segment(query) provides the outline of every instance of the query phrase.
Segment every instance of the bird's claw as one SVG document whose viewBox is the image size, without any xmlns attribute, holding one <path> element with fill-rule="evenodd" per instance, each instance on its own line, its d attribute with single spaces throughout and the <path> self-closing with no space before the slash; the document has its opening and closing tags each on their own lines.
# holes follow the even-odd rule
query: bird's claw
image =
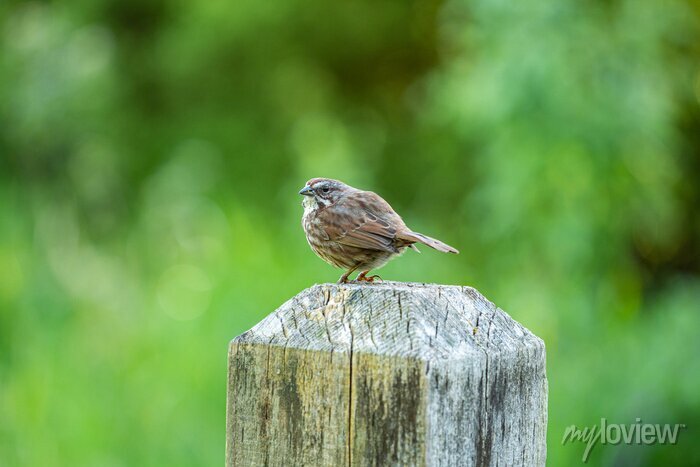
<svg viewBox="0 0 700 467">
<path fill-rule="evenodd" d="M 372 283 L 376 280 L 378 280 L 381 282 L 383 282 L 382 278 L 378 275 L 369 276 L 360 275 L 362 276 L 358 276 L 357 281 L 360 282 L 367 282 Z"/>
</svg>

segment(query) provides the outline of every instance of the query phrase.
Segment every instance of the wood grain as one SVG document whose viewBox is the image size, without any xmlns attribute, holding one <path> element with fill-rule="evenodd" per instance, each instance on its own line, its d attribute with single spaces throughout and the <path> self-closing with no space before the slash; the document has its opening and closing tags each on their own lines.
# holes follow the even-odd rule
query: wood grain
<svg viewBox="0 0 700 467">
<path fill-rule="evenodd" d="M 377 284 L 322 284 L 300 292 L 253 328 L 232 341 L 229 350 L 226 461 L 227 466 L 346 465 L 437 465 L 441 466 L 488 465 L 545 465 L 546 451 L 547 389 L 544 342 L 470 287 L 385 282 Z"/>
</svg>

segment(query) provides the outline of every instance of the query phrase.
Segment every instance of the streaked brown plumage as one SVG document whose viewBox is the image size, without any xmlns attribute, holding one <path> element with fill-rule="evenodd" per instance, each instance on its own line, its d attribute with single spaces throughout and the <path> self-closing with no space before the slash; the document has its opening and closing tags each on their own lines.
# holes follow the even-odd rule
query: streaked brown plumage
<svg viewBox="0 0 700 467">
<path fill-rule="evenodd" d="M 309 245 L 318 256 L 333 266 L 348 270 L 340 279 L 340 283 L 345 282 L 353 271 L 360 270 L 357 281 L 371 281 L 377 276 L 369 277 L 365 276 L 370 270 L 380 268 L 393 258 L 401 254 L 408 248 L 417 249 L 414 243 L 421 243 L 442 252 L 458 254 L 456 249 L 438 240 L 410 230 L 401 218 L 386 201 L 374 192 L 358 190 L 337 180 L 321 178 L 315 178 L 308 181 L 306 185 L 299 193 L 304 196 L 303 204 L 304 208 L 302 223 Z"/>
</svg>

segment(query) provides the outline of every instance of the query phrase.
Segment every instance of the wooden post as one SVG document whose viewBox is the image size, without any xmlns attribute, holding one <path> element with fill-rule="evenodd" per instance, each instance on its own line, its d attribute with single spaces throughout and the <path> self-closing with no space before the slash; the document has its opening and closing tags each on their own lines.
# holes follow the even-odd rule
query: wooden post
<svg viewBox="0 0 700 467">
<path fill-rule="evenodd" d="M 544 342 L 470 287 L 384 282 L 371 284 L 317 285 L 302 291 L 253 328 L 232 341 L 229 352 L 226 459 L 227 466 L 340 466 L 345 465 L 544 466 L 546 455 L 547 392 Z"/>
</svg>

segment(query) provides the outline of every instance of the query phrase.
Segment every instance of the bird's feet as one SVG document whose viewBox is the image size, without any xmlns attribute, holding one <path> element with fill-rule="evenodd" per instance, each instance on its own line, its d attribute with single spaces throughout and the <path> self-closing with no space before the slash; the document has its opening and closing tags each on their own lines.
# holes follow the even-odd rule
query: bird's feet
<svg viewBox="0 0 700 467">
<path fill-rule="evenodd" d="M 368 271 L 363 271 L 358 275 L 356 280 L 359 282 L 367 282 L 372 283 L 376 280 L 382 281 L 381 277 L 379 275 L 367 276 Z"/>
<path fill-rule="evenodd" d="M 344 284 L 348 282 L 348 276 L 358 268 L 356 267 L 349 270 L 342 275 L 337 282 L 337 284 Z"/>
<path fill-rule="evenodd" d="M 344 284 L 348 282 L 348 278 L 349 274 L 343 274 L 339 279 L 337 282 L 337 284 Z"/>
</svg>

